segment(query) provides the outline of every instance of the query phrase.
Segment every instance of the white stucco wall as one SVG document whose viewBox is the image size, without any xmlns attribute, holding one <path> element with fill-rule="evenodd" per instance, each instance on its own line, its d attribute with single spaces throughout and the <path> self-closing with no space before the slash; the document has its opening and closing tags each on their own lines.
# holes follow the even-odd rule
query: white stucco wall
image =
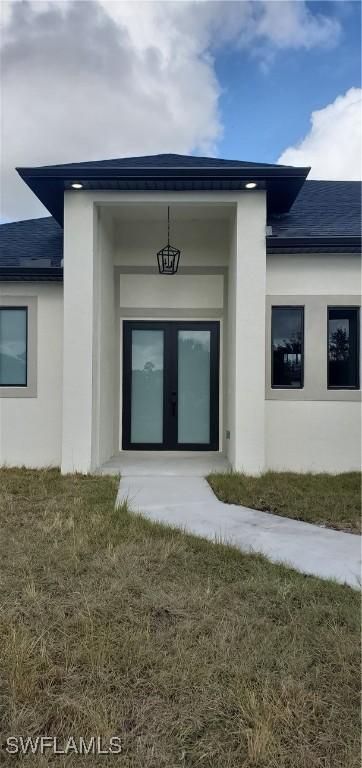
<svg viewBox="0 0 362 768">
<path fill-rule="evenodd" d="M 34 468 L 60 465 L 61 457 L 62 399 L 62 355 L 63 333 L 63 286 L 58 283 L 0 283 L 0 298 L 10 297 L 33 296 L 37 297 L 37 396 L 28 398 L 14 397 L 0 398 L 0 463 L 12 466 L 23 466 Z"/>
<path fill-rule="evenodd" d="M 236 446 L 236 432 L 235 428 L 236 416 L 236 331 L 234 319 L 236 312 L 236 270 L 237 228 L 236 211 L 235 217 L 231 225 L 230 253 L 229 260 L 227 292 L 227 324 L 225 332 L 225 347 L 227 351 L 227 379 L 226 396 L 224 400 L 225 418 L 224 445 L 225 452 L 232 466 L 235 466 Z"/>
<path fill-rule="evenodd" d="M 224 279 L 223 275 L 202 274 L 186 275 L 179 273 L 176 279 L 171 280 L 169 276 L 155 275 L 121 274 L 120 281 L 120 306 L 128 309 L 143 308 L 154 309 L 157 316 L 157 310 L 169 308 L 180 309 L 206 309 L 210 308 L 219 309 L 223 308 L 223 301 Z"/>
<path fill-rule="evenodd" d="M 345 400 L 340 400 L 344 392 L 338 392 L 335 400 L 286 400 L 290 393 L 286 396 L 280 389 L 279 399 L 266 400 L 266 468 L 277 471 L 288 470 L 300 472 L 339 472 L 359 470 L 361 466 L 361 403 L 348 401 L 349 393 L 345 393 Z M 267 295 L 286 296 L 285 303 L 293 296 L 333 296 L 333 302 L 343 306 L 344 296 L 347 305 L 349 297 L 359 295 L 361 284 L 361 258 L 359 254 L 275 254 L 267 256 Z M 323 326 L 312 331 L 320 334 L 323 351 L 319 359 L 313 359 L 313 368 L 306 371 L 307 379 L 315 384 L 321 377 L 321 370 L 314 371 L 318 363 L 323 367 L 322 378 L 326 385 L 327 331 L 327 312 Z M 306 321 L 305 350 L 309 363 L 311 346 L 309 320 L 307 316 Z M 278 398 L 278 393 L 274 390 L 273 397 Z"/>
<path fill-rule="evenodd" d="M 97 252 L 97 221 L 92 199 L 89 195 L 75 195 L 66 191 L 64 199 L 64 299 L 63 400 L 62 455 L 62 472 L 91 472 L 94 462 L 94 379 L 95 375 L 94 362 L 97 346 L 97 337 L 94 319 L 96 306 L 94 287 L 95 288 Z"/>
<path fill-rule="evenodd" d="M 356 402 L 326 402 L 266 401 L 266 465 L 269 470 L 281 471 L 337 473 L 351 471 L 359 471 L 361 467 L 361 411 L 360 404 Z"/>
<path fill-rule="evenodd" d="M 267 256 L 266 294 L 298 294 L 329 294 L 333 295 L 354 294 L 358 293 L 361 286 L 361 254 L 273 254 Z"/>
<path fill-rule="evenodd" d="M 237 201 L 230 254 L 230 263 L 228 307 L 228 332 L 230 336 L 228 347 L 229 393 L 228 419 L 226 429 L 230 431 L 230 439 L 226 443 L 229 457 L 234 468 L 250 474 L 260 474 L 265 469 L 265 427 L 264 416 L 265 394 L 265 301 L 266 255 L 265 229 L 266 221 L 266 193 L 259 191 L 252 195 L 240 194 Z"/>
<path fill-rule="evenodd" d="M 118 355 L 115 310 L 115 299 L 113 226 L 109 220 L 104 220 L 98 207 L 94 206 L 92 196 L 66 193 L 64 208 L 64 371 L 62 472 L 91 472 L 113 455 L 116 449 L 116 406 Z"/>
<path fill-rule="evenodd" d="M 109 223 L 104 221 L 100 218 L 99 223 L 98 244 L 99 252 L 96 289 L 98 296 L 97 301 L 98 309 L 97 316 L 98 354 L 95 359 L 98 361 L 97 372 L 98 381 L 95 393 L 94 428 L 97 433 L 94 460 L 98 465 L 108 460 L 117 451 L 117 421 L 116 414 L 117 402 L 117 374 L 120 364 L 117 338 L 118 312 L 116 315 L 115 298 L 116 290 L 114 272 L 113 230 Z"/>
</svg>

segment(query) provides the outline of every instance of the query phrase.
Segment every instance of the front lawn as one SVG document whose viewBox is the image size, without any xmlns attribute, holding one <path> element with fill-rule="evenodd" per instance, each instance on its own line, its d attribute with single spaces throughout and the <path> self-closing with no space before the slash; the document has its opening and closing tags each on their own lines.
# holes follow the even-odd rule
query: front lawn
<svg viewBox="0 0 362 768">
<path fill-rule="evenodd" d="M 47 734 L 65 741 L 71 736 L 114 735 L 122 737 L 122 756 L 73 758 L 66 765 L 114 765 L 127 768 L 355 768 L 359 763 L 359 594 L 349 588 L 302 575 L 257 556 L 243 554 L 231 548 L 207 542 L 149 522 L 122 509 L 115 511 L 116 478 L 63 476 L 56 471 L 0 470 L 0 595 L 1 699 L 3 736 Z M 26 766 L 63 765 L 58 757 L 42 763 L 39 756 L 28 757 Z"/>
<path fill-rule="evenodd" d="M 241 505 L 287 517 L 355 533 L 361 533 L 361 475 L 356 472 L 337 475 L 319 474 L 302 474 L 269 472 L 259 477 L 253 477 L 238 473 L 209 475 L 208 480 L 216 496 L 223 502 Z"/>
</svg>

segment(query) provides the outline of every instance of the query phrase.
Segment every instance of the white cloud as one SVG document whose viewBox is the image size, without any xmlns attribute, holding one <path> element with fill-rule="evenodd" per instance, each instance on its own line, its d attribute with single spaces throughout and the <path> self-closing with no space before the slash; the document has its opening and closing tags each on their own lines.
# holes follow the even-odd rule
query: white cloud
<svg viewBox="0 0 362 768">
<path fill-rule="evenodd" d="M 256 24 L 255 36 L 263 37 L 277 48 L 281 49 L 289 47 L 302 48 L 309 50 L 316 46 L 332 46 L 337 42 L 340 32 L 340 27 L 337 20 L 320 14 L 313 14 L 306 4 L 297 0 L 279 3 L 272 0 L 264 4 L 263 12 Z"/>
<path fill-rule="evenodd" d="M 304 48 L 335 43 L 340 30 L 337 22 L 320 15 L 313 15 L 304 2 L 256 2 L 252 0 L 241 2 L 119 2 L 115 0 L 48 0 L 32 2 L 0 1 L 2 16 L 2 83 L 1 87 L 2 115 L 2 217 L 8 219 L 42 215 L 45 211 L 14 171 L 15 166 L 48 164 L 170 151 L 184 153 L 216 153 L 222 127 L 218 104 L 220 89 L 215 73 L 213 56 L 217 48 L 226 44 L 245 49 L 262 60 L 269 60 L 272 53 L 283 48 Z"/>
<path fill-rule="evenodd" d="M 198 55 L 168 54 L 155 42 L 157 38 L 151 35 L 146 44 L 136 46 L 133 41 L 133 31 L 125 12 L 125 23 L 116 23 L 99 3 L 70 2 L 62 6 L 57 3 L 45 7 L 14 4 L 12 17 L 3 36 L 2 126 L 3 204 L 4 217 L 16 218 L 44 213 L 37 200 L 13 171 L 13 166 L 60 163 L 81 160 L 172 151 L 187 152 L 194 148 L 200 152 L 213 152 L 221 129 L 217 108 L 218 86 L 211 64 Z"/>
<path fill-rule="evenodd" d="M 358 88 L 351 88 L 343 95 L 338 96 L 335 101 L 323 108 L 312 113 L 311 118 L 311 128 L 309 132 L 297 146 L 287 148 L 280 156 L 277 162 L 283 164 L 299 166 L 312 166 L 309 178 L 339 180 L 361 180 L 361 126 L 362 104 L 362 90 Z"/>
</svg>

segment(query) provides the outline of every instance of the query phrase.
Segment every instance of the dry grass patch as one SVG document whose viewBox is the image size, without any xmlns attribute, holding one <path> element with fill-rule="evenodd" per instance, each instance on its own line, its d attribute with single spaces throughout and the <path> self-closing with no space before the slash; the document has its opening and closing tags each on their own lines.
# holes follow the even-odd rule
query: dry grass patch
<svg viewBox="0 0 362 768">
<path fill-rule="evenodd" d="M 103 477 L 61 477 L 57 471 L 40 472 L 0 470 L 0 511 L 3 542 L 1 549 L 1 603 L 0 626 L 3 734 L 49 734 L 65 740 L 70 736 L 121 735 L 124 753 L 117 757 L 70 758 L 64 765 L 115 765 L 127 768 L 306 768 L 356 768 L 359 764 L 359 597 L 352 589 L 301 575 L 256 556 L 247 555 L 185 535 L 114 508 L 116 480 Z M 63 765 L 62 758 L 29 757 L 25 761 L 28 766 Z"/>
<path fill-rule="evenodd" d="M 269 472 L 257 478 L 234 472 L 223 474 L 211 474 L 208 478 L 209 483 L 218 498 L 223 502 L 240 505 L 259 510 L 340 530 L 356 533 L 361 533 L 361 476 L 358 472 L 335 475 L 321 474 L 305 474 Z"/>
</svg>

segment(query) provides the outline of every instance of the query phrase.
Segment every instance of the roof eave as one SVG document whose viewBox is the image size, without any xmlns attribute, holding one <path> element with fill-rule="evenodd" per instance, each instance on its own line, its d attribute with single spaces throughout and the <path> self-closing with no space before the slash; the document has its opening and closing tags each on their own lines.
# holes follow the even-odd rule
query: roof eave
<svg viewBox="0 0 362 768">
<path fill-rule="evenodd" d="M 93 167 L 88 167 L 73 165 L 70 169 L 63 166 L 28 167 L 17 167 L 16 169 L 22 178 L 33 177 L 68 179 L 78 178 L 80 174 L 85 179 L 130 178 L 143 178 L 147 179 L 164 178 L 212 178 L 223 179 L 236 177 L 248 179 L 251 175 L 256 178 L 270 178 L 293 177 L 305 179 L 311 168 L 307 167 L 277 166 L 251 166 L 229 167 L 211 166 L 205 167 L 201 166 L 185 167 L 135 167 L 129 166 L 115 167 L 111 166 Z"/>
<path fill-rule="evenodd" d="M 199 183 L 202 190 L 209 183 L 212 192 L 212 184 L 221 184 L 226 192 L 230 183 L 230 191 L 236 184 L 256 180 L 262 184 L 262 188 L 267 190 L 269 212 L 288 212 L 309 173 L 310 167 L 249 167 L 245 166 L 236 168 L 205 167 L 183 168 L 168 167 L 146 168 L 114 168 L 106 167 L 98 168 L 74 166 L 70 169 L 58 166 L 34 168 L 22 167 L 16 169 L 20 176 L 59 223 L 63 224 L 63 200 L 64 192 L 71 187 L 72 182 L 79 181 L 87 190 L 87 182 L 94 189 L 98 182 L 102 182 L 102 189 L 107 188 L 107 182 L 111 185 L 118 181 L 126 185 L 127 191 L 140 191 L 144 182 L 146 191 L 153 183 L 159 190 L 164 183 L 167 192 L 167 185 L 180 183 L 193 185 L 193 192 Z"/>
<path fill-rule="evenodd" d="M 43 267 L 15 267 L 5 266 L 0 268 L 0 281 L 7 282 L 26 282 L 30 281 L 35 282 L 61 282 L 63 279 L 63 268 L 59 267 L 51 267 L 47 268 Z"/>
<path fill-rule="evenodd" d="M 318 237 L 313 235 L 309 237 L 300 237 L 266 236 L 267 253 L 292 253 L 290 252 L 309 253 L 317 252 L 324 253 L 360 253 L 362 248 L 362 240 L 361 236 L 322 236 Z"/>
</svg>

